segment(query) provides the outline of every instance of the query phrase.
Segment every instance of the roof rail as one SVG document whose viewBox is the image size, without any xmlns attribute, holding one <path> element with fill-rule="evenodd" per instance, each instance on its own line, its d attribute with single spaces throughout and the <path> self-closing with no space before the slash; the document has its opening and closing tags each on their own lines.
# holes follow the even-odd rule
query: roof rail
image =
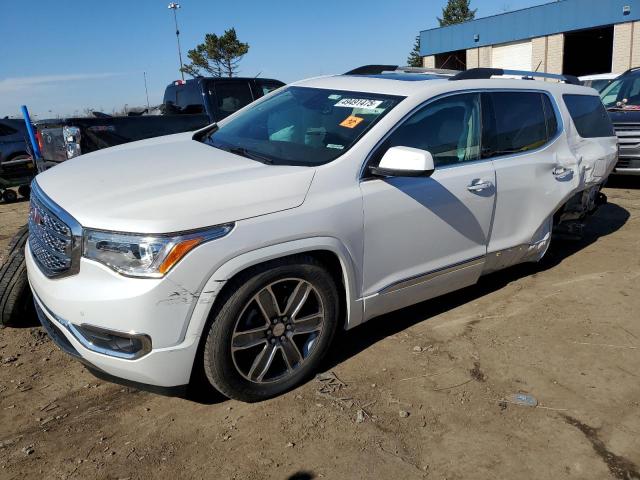
<svg viewBox="0 0 640 480">
<path fill-rule="evenodd" d="M 637 70 L 640 69 L 640 67 L 634 67 L 630 68 L 624 72 L 618 75 L 620 76 L 625 75 L 632 72 Z"/>
<path fill-rule="evenodd" d="M 344 75 L 365 75 L 380 74 L 386 71 L 395 71 L 398 67 L 398 65 L 364 65 L 344 73 Z"/>
<path fill-rule="evenodd" d="M 381 74 L 384 72 L 393 72 L 416 73 L 426 73 L 443 74 L 454 75 L 460 72 L 455 70 L 416 67 L 392 65 L 365 65 L 346 72 L 344 75 L 370 75 Z"/>
<path fill-rule="evenodd" d="M 525 79 L 533 79 L 533 77 L 547 78 L 559 80 L 569 84 L 578 85 L 582 85 L 582 82 L 576 77 L 572 75 L 562 74 L 554 74 L 539 72 L 517 70 L 513 70 L 493 68 L 473 68 L 465 71 L 462 71 L 449 79 L 450 81 L 473 79 L 489 79 L 493 76 L 512 75 L 517 76 L 521 76 Z"/>
</svg>

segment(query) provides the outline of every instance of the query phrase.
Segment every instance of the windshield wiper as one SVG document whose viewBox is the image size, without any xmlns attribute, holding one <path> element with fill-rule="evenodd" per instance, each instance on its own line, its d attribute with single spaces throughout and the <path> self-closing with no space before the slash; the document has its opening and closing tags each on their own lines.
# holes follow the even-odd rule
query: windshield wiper
<svg viewBox="0 0 640 480">
<path fill-rule="evenodd" d="M 262 163 L 272 165 L 273 161 L 272 159 L 254 152 L 247 150 L 246 148 L 237 146 L 238 147 L 230 147 L 225 149 L 229 152 L 235 154 L 254 160 L 258 161 Z"/>
</svg>

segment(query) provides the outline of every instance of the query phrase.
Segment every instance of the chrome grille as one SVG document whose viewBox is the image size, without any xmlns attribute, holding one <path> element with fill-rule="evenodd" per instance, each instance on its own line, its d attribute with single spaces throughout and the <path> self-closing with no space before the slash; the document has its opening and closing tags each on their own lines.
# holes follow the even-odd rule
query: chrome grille
<svg viewBox="0 0 640 480">
<path fill-rule="evenodd" d="M 47 277 L 55 277 L 77 273 L 79 258 L 79 237 L 75 236 L 72 228 L 55 213 L 54 209 L 61 213 L 61 210 L 45 197 L 34 181 L 30 202 L 29 225 L 29 246 L 34 259 L 41 270 Z M 67 215 L 68 219 L 76 223 L 72 218 Z"/>
<path fill-rule="evenodd" d="M 619 158 L 615 168 L 640 168 L 640 123 L 614 124 L 615 132 L 618 138 L 619 148 Z"/>
<path fill-rule="evenodd" d="M 614 124 L 614 128 L 618 139 L 621 150 L 634 150 L 640 148 L 640 124 Z M 636 154 L 640 153 L 640 151 L 635 151 Z"/>
</svg>

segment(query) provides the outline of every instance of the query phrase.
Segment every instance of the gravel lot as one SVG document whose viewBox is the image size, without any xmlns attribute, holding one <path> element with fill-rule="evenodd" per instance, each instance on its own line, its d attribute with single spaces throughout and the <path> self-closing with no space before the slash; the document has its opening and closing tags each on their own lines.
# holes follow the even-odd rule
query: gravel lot
<svg viewBox="0 0 640 480">
<path fill-rule="evenodd" d="M 615 179 L 606 190 L 610 202 L 592 218 L 582 242 L 555 242 L 542 264 L 522 266 L 484 278 L 480 285 L 379 318 L 341 336 L 325 366 L 326 374 L 281 397 L 258 404 L 245 404 L 214 397 L 207 401 L 164 397 L 100 381 L 57 349 L 38 326 L 0 329 L 0 478 L 128 478 L 349 479 L 353 478 L 436 479 L 640 479 L 640 178 Z M 26 217 L 27 202 L 0 206 L 0 247 L 4 247 Z M 512 394 L 531 394 L 539 402 L 537 407 L 518 406 Z"/>
</svg>

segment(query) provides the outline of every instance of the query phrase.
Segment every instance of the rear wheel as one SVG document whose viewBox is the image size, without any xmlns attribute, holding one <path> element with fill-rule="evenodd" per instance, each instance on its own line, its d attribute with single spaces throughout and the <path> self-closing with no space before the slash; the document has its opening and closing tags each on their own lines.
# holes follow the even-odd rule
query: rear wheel
<svg viewBox="0 0 640 480">
<path fill-rule="evenodd" d="M 251 271 L 237 279 L 232 286 L 233 291 L 211 323 L 204 349 L 204 369 L 209 382 L 226 396 L 244 401 L 257 401 L 273 397 L 294 387 L 315 371 L 328 349 L 335 333 L 338 320 L 339 298 L 333 278 L 321 264 L 311 257 L 298 257 L 269 264 Z"/>
</svg>

